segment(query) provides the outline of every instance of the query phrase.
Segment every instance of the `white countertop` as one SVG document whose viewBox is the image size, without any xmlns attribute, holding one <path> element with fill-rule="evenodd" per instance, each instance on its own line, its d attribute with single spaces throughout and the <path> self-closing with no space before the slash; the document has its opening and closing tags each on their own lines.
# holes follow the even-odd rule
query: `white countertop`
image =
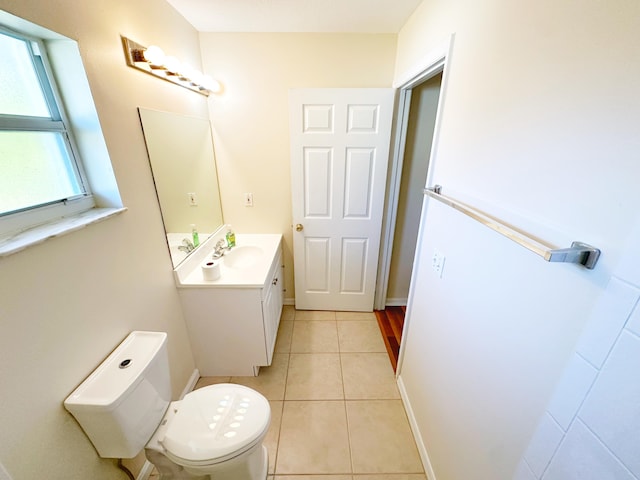
<svg viewBox="0 0 640 480">
<path fill-rule="evenodd" d="M 249 268 L 231 268 L 225 265 L 224 258 L 217 259 L 220 265 L 221 277 L 213 281 L 204 280 L 201 267 L 204 263 L 211 260 L 215 245 L 220 236 L 213 235 L 203 242 L 199 248 L 174 270 L 176 281 L 178 288 L 226 287 L 241 288 L 261 288 L 267 280 L 267 276 L 280 247 L 282 239 L 282 234 L 236 234 L 236 248 L 242 246 L 257 246 L 263 251 L 263 255 L 254 262 Z"/>
</svg>

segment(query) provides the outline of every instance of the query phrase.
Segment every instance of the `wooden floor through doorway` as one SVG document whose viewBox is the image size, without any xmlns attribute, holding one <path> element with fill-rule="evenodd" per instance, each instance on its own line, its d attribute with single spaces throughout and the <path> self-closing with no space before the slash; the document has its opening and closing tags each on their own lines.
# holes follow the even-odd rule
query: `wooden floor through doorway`
<svg viewBox="0 0 640 480">
<path fill-rule="evenodd" d="M 379 327 L 393 367 L 395 373 L 397 367 L 398 357 L 401 340 L 402 332 L 406 310 L 406 306 L 399 306 L 395 307 L 386 307 L 385 310 L 376 310 L 375 312 Z"/>
</svg>

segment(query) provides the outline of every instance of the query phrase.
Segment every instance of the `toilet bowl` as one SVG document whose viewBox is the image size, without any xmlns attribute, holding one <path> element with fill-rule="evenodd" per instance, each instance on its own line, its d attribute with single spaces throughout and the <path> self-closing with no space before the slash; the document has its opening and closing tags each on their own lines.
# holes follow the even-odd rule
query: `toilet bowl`
<svg viewBox="0 0 640 480">
<path fill-rule="evenodd" d="M 220 384 L 201 388 L 186 395 L 182 401 L 172 402 L 159 426 L 145 447 L 145 455 L 156 467 L 163 479 L 207 479 L 212 478 L 216 480 L 265 479 L 267 475 L 268 457 L 266 449 L 262 444 L 270 424 L 270 405 L 262 395 L 247 387 L 231 384 Z"/>
<path fill-rule="evenodd" d="M 205 387 L 189 393 L 180 401 L 170 402 L 171 393 L 165 332 L 132 332 L 105 360 L 64 402 L 65 407 L 72 413 L 102 458 L 133 458 L 144 448 L 146 457 L 157 469 L 163 480 L 266 480 L 268 464 L 267 450 L 262 444 L 270 423 L 270 407 L 268 401 L 259 393 L 247 387 L 233 384 L 221 384 Z"/>
</svg>

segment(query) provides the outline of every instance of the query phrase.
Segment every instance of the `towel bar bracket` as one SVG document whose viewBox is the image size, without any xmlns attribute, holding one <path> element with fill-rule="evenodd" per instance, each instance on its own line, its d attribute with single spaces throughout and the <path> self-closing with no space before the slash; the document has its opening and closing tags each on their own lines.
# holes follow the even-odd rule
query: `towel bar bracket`
<svg viewBox="0 0 640 480">
<path fill-rule="evenodd" d="M 555 262 L 574 263 L 582 265 L 586 268 L 592 270 L 595 266 L 599 258 L 601 250 L 585 243 L 573 241 L 570 248 L 557 249 L 549 250 L 544 259 L 550 262 Z"/>
</svg>

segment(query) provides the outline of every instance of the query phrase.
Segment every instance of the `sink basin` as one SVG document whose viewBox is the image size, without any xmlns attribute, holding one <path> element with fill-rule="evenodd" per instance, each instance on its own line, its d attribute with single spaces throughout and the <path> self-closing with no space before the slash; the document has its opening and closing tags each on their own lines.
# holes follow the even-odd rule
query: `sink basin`
<svg viewBox="0 0 640 480">
<path fill-rule="evenodd" d="M 241 246 L 235 247 L 223 257 L 224 264 L 226 267 L 238 269 L 244 269 L 252 267 L 264 254 L 262 248 L 255 246 L 245 245 Z"/>
</svg>

